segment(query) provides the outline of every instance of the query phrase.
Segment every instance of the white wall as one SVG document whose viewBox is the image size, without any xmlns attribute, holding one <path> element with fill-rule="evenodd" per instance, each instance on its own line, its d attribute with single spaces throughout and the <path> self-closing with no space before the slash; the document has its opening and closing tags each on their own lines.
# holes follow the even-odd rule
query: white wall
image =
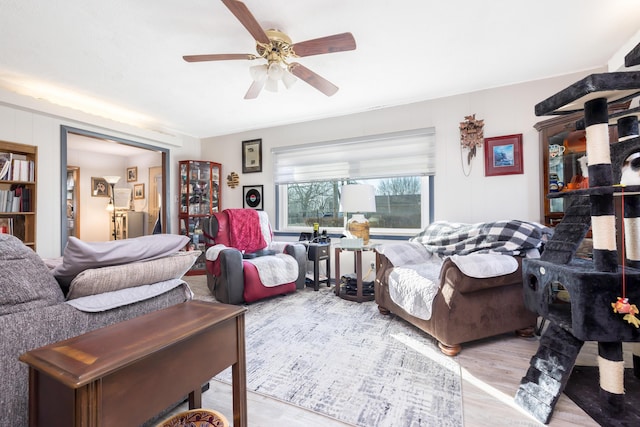
<svg viewBox="0 0 640 427">
<path fill-rule="evenodd" d="M 540 151 L 537 132 L 532 125 L 550 117 L 536 117 L 533 110 L 536 104 L 595 70 L 586 72 L 417 103 L 317 121 L 250 131 L 236 134 L 202 139 L 202 158 L 223 163 L 223 178 L 233 170 L 240 175 L 240 185 L 233 190 L 223 183 L 222 198 L 223 208 L 242 207 L 242 185 L 264 185 L 264 207 L 272 219 L 275 214 L 275 200 L 271 151 L 273 147 L 310 143 L 434 126 L 436 130 L 437 148 L 437 169 L 435 183 L 435 220 L 446 220 L 472 223 L 500 219 L 540 220 Z M 484 138 L 523 133 L 524 174 L 493 177 L 484 177 L 484 152 L 481 148 L 472 162 L 471 172 L 467 178 L 463 172 L 461 161 L 459 123 L 464 121 L 464 117 L 476 113 L 476 119 L 484 119 Z M 262 138 L 263 173 L 242 174 L 241 159 L 241 141 Z"/>
<path fill-rule="evenodd" d="M 39 101 L 0 90 L 0 140 L 38 146 L 37 189 L 37 217 L 36 242 L 38 254 L 44 258 L 61 256 L 60 203 L 61 198 L 60 173 L 60 126 L 64 125 L 109 135 L 150 145 L 169 149 L 170 178 L 169 182 L 171 223 L 170 232 L 177 232 L 177 177 L 177 162 L 181 159 L 200 158 L 200 141 L 192 137 L 181 135 L 167 135 L 115 122 Z M 71 158 L 68 163 L 73 164 Z"/>
</svg>

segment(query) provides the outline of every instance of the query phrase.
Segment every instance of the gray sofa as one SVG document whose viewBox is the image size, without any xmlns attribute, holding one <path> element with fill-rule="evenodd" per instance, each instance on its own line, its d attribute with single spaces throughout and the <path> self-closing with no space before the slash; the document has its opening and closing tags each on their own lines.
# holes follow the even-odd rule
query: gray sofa
<svg viewBox="0 0 640 427">
<path fill-rule="evenodd" d="M 145 284 L 133 287 L 117 286 L 118 280 L 110 280 L 109 277 L 137 277 L 129 267 L 135 263 L 120 264 L 120 266 L 91 269 L 87 267 L 88 279 L 93 283 L 100 282 L 95 272 L 106 272 L 110 275 L 102 280 L 121 288 L 106 293 L 76 286 L 77 299 L 69 300 L 65 295 L 52 270 L 38 255 L 11 235 L 0 234 L 0 379 L 0 425 L 5 426 L 13 425 L 22 426 L 28 425 L 28 367 L 18 360 L 19 356 L 29 350 L 72 337 L 106 326 L 190 300 L 192 294 L 186 283 L 179 279 L 184 272 L 170 273 L 177 277 L 158 284 Z M 108 302 L 113 308 L 100 308 L 99 304 L 105 304 L 104 295 L 117 295 L 118 305 L 108 298 Z M 152 261 L 136 262 L 144 267 L 138 277 L 149 276 L 145 271 Z M 134 296 L 130 303 L 121 302 L 128 292 Z M 141 290 L 151 290 L 150 297 L 140 296 Z M 183 268 L 187 258 L 176 257 Z M 161 263 L 168 258 L 164 254 L 156 260 Z M 75 301 L 82 310 L 70 305 Z"/>
</svg>

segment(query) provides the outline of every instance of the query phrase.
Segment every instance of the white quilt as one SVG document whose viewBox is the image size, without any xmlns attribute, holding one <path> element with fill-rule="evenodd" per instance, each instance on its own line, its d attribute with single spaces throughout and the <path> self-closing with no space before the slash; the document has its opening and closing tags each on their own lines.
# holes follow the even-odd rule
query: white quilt
<svg viewBox="0 0 640 427">
<path fill-rule="evenodd" d="M 283 284 L 293 282 L 298 278 L 298 265 L 295 258 L 286 254 L 277 254 L 272 256 L 263 256 L 244 260 L 256 266 L 262 284 L 266 287 L 274 287 Z"/>
<path fill-rule="evenodd" d="M 439 288 L 438 281 L 439 275 L 443 260 L 435 256 L 422 264 L 410 264 L 399 267 L 394 267 L 389 276 L 388 284 L 390 296 L 393 302 L 404 309 L 407 313 L 424 320 L 430 320 L 432 313 L 432 304 Z"/>
</svg>

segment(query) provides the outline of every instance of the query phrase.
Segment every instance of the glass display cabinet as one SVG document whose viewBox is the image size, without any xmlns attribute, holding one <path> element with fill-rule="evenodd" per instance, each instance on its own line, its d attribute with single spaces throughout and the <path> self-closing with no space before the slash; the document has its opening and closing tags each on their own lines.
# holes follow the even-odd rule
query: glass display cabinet
<svg viewBox="0 0 640 427">
<path fill-rule="evenodd" d="M 221 181 L 221 164 L 207 161 L 184 160 L 179 162 L 179 222 L 179 228 L 180 234 L 188 236 L 190 240 L 188 250 L 201 250 L 202 254 L 187 275 L 205 274 L 205 247 L 202 235 L 202 220 L 221 210 L 220 189 Z"/>
<path fill-rule="evenodd" d="M 569 191 L 588 187 L 585 130 L 581 124 L 583 113 L 578 113 L 560 116 L 537 123 L 533 126 L 539 133 L 542 164 L 541 183 L 541 220 L 545 225 L 554 226 L 560 222 L 564 216 L 565 200 L 561 198 L 548 198 L 549 193 Z M 617 141 L 618 135 L 616 126 L 609 126 L 610 143 Z M 613 106 L 610 111 L 622 110 L 622 106 Z"/>
</svg>

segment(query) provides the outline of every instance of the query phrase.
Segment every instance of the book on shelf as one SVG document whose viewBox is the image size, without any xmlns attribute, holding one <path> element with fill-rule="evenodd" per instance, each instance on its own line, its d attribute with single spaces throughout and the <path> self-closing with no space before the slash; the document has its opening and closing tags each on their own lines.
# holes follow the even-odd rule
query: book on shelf
<svg viewBox="0 0 640 427">
<path fill-rule="evenodd" d="M 0 152 L 0 180 L 9 180 L 12 175 L 11 172 L 12 157 L 12 153 Z"/>
<path fill-rule="evenodd" d="M 12 154 L 11 169 L 11 179 L 15 181 L 33 181 L 34 175 L 35 175 L 33 171 L 34 167 L 34 162 L 27 159 L 25 155 L 17 154 Z"/>
<path fill-rule="evenodd" d="M 4 190 L 0 188 L 0 212 L 10 213 L 15 212 L 31 212 L 32 208 L 31 204 L 32 196 L 31 189 L 21 184 L 13 184 L 10 189 Z"/>
</svg>

